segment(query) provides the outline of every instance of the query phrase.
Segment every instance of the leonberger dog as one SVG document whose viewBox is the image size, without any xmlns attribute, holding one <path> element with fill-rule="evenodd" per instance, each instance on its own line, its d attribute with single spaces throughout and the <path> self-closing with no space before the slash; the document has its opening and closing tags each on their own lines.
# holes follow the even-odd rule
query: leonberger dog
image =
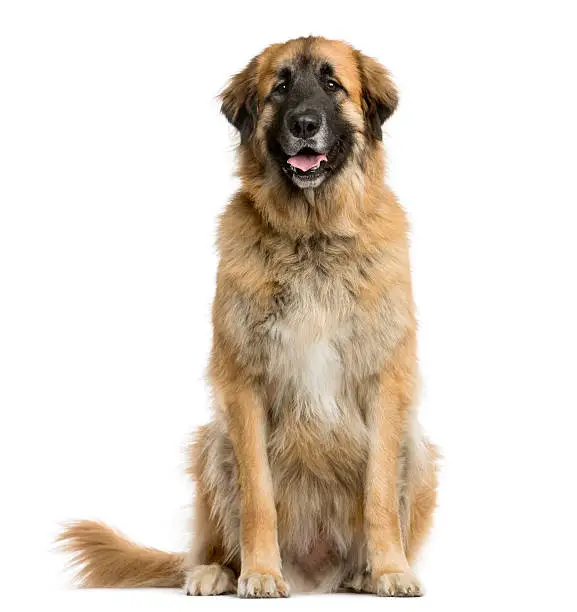
<svg viewBox="0 0 577 612">
<path fill-rule="evenodd" d="M 385 596 L 419 596 L 424 592 L 412 566 L 430 526 L 436 499 L 436 449 L 422 434 L 416 418 L 417 387 L 416 320 L 411 285 L 406 216 L 384 179 L 385 165 L 381 126 L 395 110 L 399 96 L 386 68 L 343 42 L 308 36 L 268 47 L 232 79 L 221 95 L 222 112 L 240 134 L 239 161 L 240 188 L 221 216 L 218 234 L 219 265 L 213 311 L 213 340 L 208 376 L 214 398 L 214 420 L 199 429 L 190 453 L 190 473 L 196 483 L 193 536 L 188 552 L 179 555 L 140 547 L 100 523 L 85 521 L 68 524 L 59 541 L 72 554 L 81 584 L 88 587 L 183 586 L 188 595 L 216 595 L 235 592 L 243 598 L 286 597 L 291 590 L 324 592 L 349 589 Z"/>
</svg>

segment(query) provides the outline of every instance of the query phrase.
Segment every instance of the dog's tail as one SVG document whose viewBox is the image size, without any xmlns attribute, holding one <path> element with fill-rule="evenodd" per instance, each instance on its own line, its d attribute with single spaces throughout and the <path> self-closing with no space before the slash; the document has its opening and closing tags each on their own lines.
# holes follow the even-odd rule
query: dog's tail
<svg viewBox="0 0 577 612">
<path fill-rule="evenodd" d="M 84 520 L 67 524 L 57 539 L 60 548 L 72 555 L 70 566 L 77 570 L 76 578 L 78 585 L 84 587 L 181 587 L 184 582 L 184 554 L 170 553 L 147 547 L 141 547 L 119 533 L 102 523 Z"/>
</svg>

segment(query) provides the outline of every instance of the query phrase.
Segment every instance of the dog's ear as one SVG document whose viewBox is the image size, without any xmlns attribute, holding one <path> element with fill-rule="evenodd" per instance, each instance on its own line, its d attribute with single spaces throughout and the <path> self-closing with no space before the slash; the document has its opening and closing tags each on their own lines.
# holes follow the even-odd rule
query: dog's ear
<svg viewBox="0 0 577 612">
<path fill-rule="evenodd" d="M 374 59 L 359 53 L 357 57 L 362 89 L 362 105 L 368 130 L 371 136 L 379 140 L 382 140 L 382 125 L 394 112 L 398 103 L 398 93 L 388 71 L 378 62 Z"/>
<path fill-rule="evenodd" d="M 221 111 L 227 119 L 239 132 L 243 143 L 250 139 L 256 127 L 257 115 L 257 68 L 258 58 L 253 58 L 244 70 L 234 76 L 220 95 L 221 104 Z"/>
</svg>

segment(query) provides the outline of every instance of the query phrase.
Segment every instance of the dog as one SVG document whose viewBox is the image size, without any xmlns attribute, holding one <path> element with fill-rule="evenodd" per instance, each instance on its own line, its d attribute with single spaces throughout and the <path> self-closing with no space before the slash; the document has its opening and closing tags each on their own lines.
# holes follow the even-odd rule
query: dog
<svg viewBox="0 0 577 612">
<path fill-rule="evenodd" d="M 424 592 L 412 566 L 432 523 L 437 487 L 437 449 L 422 433 L 416 415 L 418 385 L 415 312 L 411 286 L 406 217 L 393 192 L 386 186 L 382 126 L 397 108 L 398 94 L 386 68 L 345 43 L 309 36 L 268 47 L 231 80 L 221 95 L 222 112 L 239 133 L 238 161 L 241 186 L 220 219 L 218 237 L 219 265 L 213 311 L 213 343 L 207 375 L 214 395 L 214 420 L 199 429 L 190 450 L 190 474 L 196 483 L 192 542 L 187 553 L 176 554 L 140 547 L 99 522 L 81 521 L 68 524 L 58 539 L 77 567 L 80 584 L 90 587 L 183 587 L 188 595 L 216 595 L 236 592 L 241 598 L 286 597 L 290 591 L 327 592 L 344 589 L 386 596 L 419 596 Z"/>
</svg>

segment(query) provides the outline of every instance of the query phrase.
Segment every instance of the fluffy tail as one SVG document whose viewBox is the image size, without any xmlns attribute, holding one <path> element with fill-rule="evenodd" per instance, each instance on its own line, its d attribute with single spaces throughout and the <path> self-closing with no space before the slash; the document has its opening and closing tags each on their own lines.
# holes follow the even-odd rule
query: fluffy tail
<svg viewBox="0 0 577 612">
<path fill-rule="evenodd" d="M 170 553 L 147 547 L 141 547 L 104 524 L 92 521 L 78 521 L 66 525 L 57 542 L 62 550 L 72 554 L 70 565 L 77 570 L 77 583 L 83 587 L 180 587 L 184 584 L 183 554 Z"/>
</svg>

